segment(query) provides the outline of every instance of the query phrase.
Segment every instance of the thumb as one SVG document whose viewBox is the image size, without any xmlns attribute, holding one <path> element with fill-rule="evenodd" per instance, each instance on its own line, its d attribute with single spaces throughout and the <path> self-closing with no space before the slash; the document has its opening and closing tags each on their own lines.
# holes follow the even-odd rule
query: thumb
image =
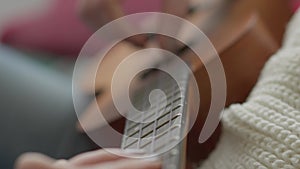
<svg viewBox="0 0 300 169">
<path fill-rule="evenodd" d="M 37 153 L 26 153 L 22 155 L 16 160 L 15 167 L 15 169 L 55 169 L 52 167 L 55 161 L 55 160 L 51 158 L 41 154 Z"/>
</svg>

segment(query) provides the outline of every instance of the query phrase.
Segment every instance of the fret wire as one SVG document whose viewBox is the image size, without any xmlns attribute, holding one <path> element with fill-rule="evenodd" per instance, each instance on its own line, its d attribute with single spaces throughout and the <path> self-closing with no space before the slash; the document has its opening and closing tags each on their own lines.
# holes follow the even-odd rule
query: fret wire
<svg viewBox="0 0 300 169">
<path fill-rule="evenodd" d="M 154 146 L 156 135 L 156 131 L 158 123 L 158 119 L 160 118 L 155 118 L 155 120 L 153 130 L 153 135 L 151 136 L 153 136 L 151 140 L 152 144 L 151 142 L 151 151 L 150 149 L 151 153 L 154 153 L 155 147 L 154 148 L 155 144 Z M 155 117 L 159 116 L 158 115 L 158 110 L 159 112 L 158 108 L 156 111 L 155 109 Z"/>
<path fill-rule="evenodd" d="M 174 97 L 175 93 L 174 91 L 172 93 L 172 98 L 171 109 L 169 119 L 169 125 L 168 123 L 169 126 L 167 130 L 168 130 L 168 138 L 171 138 L 171 134 L 170 136 L 171 131 L 170 128 L 171 128 L 172 114 L 172 108 L 174 105 L 174 99 L 175 95 Z M 174 87 L 175 89 L 172 90 L 175 90 L 176 90 L 176 84 Z"/>
<path fill-rule="evenodd" d="M 168 84 L 164 83 L 164 79 L 158 80 L 151 85 L 158 89 L 160 87 L 164 92 L 167 97 L 166 105 L 169 106 L 161 109 L 163 99 L 159 97 L 155 98 L 155 103 L 151 109 L 151 104 L 147 111 L 143 110 L 143 112 L 140 116 L 133 113 L 129 114 L 133 117 L 137 117 L 139 116 L 141 123 L 137 124 L 133 121 L 127 120 L 125 128 L 126 135 L 135 133 L 135 129 L 138 125 L 138 134 L 132 135 L 134 138 L 138 135 L 135 142 L 134 139 L 127 141 L 126 136 L 122 145 L 124 149 L 133 147 L 134 144 L 137 149 L 145 149 L 147 153 L 159 153 L 161 150 L 166 148 L 169 149 L 169 146 L 175 146 L 176 141 L 181 137 L 183 131 L 181 127 L 182 127 L 182 119 L 184 115 L 184 101 L 182 100 L 186 99 L 187 86 L 188 88 L 187 82 L 189 77 L 186 76 L 185 72 L 179 72 L 181 77 L 179 84 L 174 84 L 167 81 Z M 146 92 L 149 88 L 145 88 L 144 93 L 140 93 L 135 102 L 145 109 L 148 102 Z M 165 157 L 168 161 L 172 160 L 167 158 L 174 158 L 168 153 Z M 153 121 L 145 122 L 153 118 L 153 113 L 155 118 L 154 117 Z M 143 99 L 138 99 L 140 95 Z M 169 116 L 164 119 L 162 118 L 165 116 Z M 159 112 L 163 112 L 160 115 Z M 175 118 L 180 118 L 179 120 Z M 173 123 L 174 120 L 174 125 L 172 125 Z M 176 111 L 176 115 L 174 114 Z"/>
<path fill-rule="evenodd" d="M 145 110 L 144 110 L 142 110 L 142 113 L 139 126 L 140 127 L 139 130 L 140 128 L 139 132 L 138 145 L 139 150 L 141 146 L 142 133 L 143 129 L 144 120 L 145 112 L 144 114 Z M 145 109 L 146 105 L 146 103 L 148 102 L 144 101 L 142 107 L 144 109 Z"/>
</svg>

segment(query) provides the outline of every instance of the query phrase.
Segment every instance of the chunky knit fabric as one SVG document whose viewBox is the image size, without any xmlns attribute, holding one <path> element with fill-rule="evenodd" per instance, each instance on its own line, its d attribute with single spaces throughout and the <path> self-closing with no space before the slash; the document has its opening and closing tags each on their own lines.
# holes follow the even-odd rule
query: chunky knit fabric
<svg viewBox="0 0 300 169">
<path fill-rule="evenodd" d="M 223 123 L 223 133 L 216 149 L 200 168 L 203 169 L 232 169 L 236 168 L 261 169 L 267 169 L 271 168 L 282 169 L 300 169 L 300 11 L 298 11 L 293 18 L 287 29 L 284 45 L 266 64 L 264 68 L 257 84 L 244 104 L 236 104 L 229 107 L 224 113 L 222 121 Z"/>
</svg>

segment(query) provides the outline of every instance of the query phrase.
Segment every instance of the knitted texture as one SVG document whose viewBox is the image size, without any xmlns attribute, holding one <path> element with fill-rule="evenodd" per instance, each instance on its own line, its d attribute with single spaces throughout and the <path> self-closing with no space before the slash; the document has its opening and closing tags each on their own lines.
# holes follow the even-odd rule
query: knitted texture
<svg viewBox="0 0 300 169">
<path fill-rule="evenodd" d="M 300 28 L 300 11 L 298 11 L 291 21 L 287 29 L 284 45 L 266 64 L 256 85 L 245 103 L 232 105 L 225 111 L 222 119 L 223 127 L 223 133 L 216 149 L 204 163 L 200 168 L 203 169 L 239 169 L 245 168 L 250 169 L 254 168 L 259 169 L 267 169 L 271 168 L 282 169 L 300 169 Z"/>
</svg>

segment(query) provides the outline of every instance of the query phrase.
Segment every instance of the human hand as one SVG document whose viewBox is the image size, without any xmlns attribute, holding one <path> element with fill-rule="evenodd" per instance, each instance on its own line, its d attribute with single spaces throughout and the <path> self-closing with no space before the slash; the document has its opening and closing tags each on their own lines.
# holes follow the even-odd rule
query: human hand
<svg viewBox="0 0 300 169">
<path fill-rule="evenodd" d="M 127 14 L 123 9 L 123 5 L 125 1 L 135 1 L 131 0 L 79 0 L 77 7 L 79 16 L 89 25 L 96 30 L 100 28 L 106 24 Z M 161 0 L 160 8 L 161 12 L 175 15 L 181 17 L 185 17 L 188 11 L 188 0 Z M 147 38 L 145 35 L 133 36 L 135 37 L 128 38 L 128 40 L 136 45 L 141 46 L 145 45 Z M 147 2 L 138 3 L 129 10 L 134 12 L 136 8 L 140 11 L 139 7 L 140 8 L 146 12 L 149 11 L 153 11 L 153 9 L 148 9 Z M 130 24 L 122 23 L 123 25 L 118 28 L 123 29 L 118 32 L 125 31 L 130 31 L 138 29 Z M 160 43 L 164 42 L 162 46 L 164 48 L 171 46 L 168 41 L 164 38 L 159 38 Z M 144 22 L 148 24 L 148 21 Z"/>
<path fill-rule="evenodd" d="M 122 4 L 126 0 L 79 0 L 78 7 L 78 12 L 81 17 L 88 23 L 96 29 L 97 29 L 109 22 L 125 15 L 124 11 L 122 8 Z M 184 17 L 187 13 L 188 9 L 188 0 L 161 0 L 161 12 L 172 14 L 180 17 Z M 138 8 L 136 7 L 131 7 L 134 8 Z"/>
<path fill-rule="evenodd" d="M 116 155 L 117 154 L 121 154 L 125 156 L 127 153 L 121 150 L 117 149 L 110 149 L 109 151 L 101 150 L 93 151 L 85 153 L 80 154 L 68 160 L 56 160 L 41 154 L 35 153 L 27 153 L 23 155 L 17 160 L 16 164 L 15 169 L 97 169 L 139 169 L 160 169 L 161 164 L 159 161 L 151 160 L 132 159 Z M 109 153 L 114 152 L 116 153 Z"/>
</svg>

